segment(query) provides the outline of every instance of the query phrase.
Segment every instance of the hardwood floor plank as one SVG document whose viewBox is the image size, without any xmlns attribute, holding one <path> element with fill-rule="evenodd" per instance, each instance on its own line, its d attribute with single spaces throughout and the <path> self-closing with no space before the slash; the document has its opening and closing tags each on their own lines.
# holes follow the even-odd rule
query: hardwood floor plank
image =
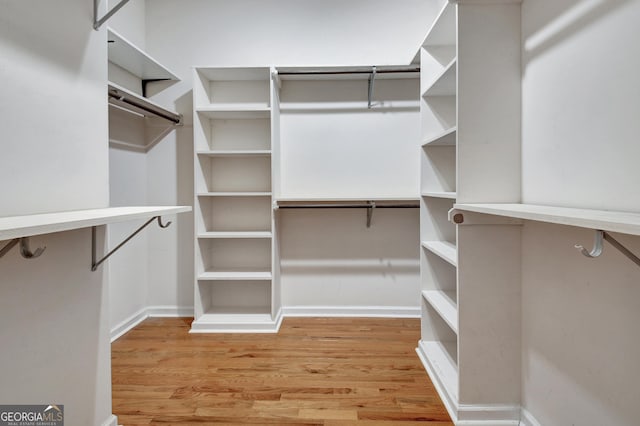
<svg viewBox="0 0 640 426">
<path fill-rule="evenodd" d="M 113 410 L 123 426 L 186 425 L 224 424 L 229 425 L 276 425 L 333 426 L 360 425 L 381 426 L 427 424 L 434 426 L 452 426 L 446 411 L 414 351 L 420 336 L 420 325 L 418 319 L 350 318 L 285 318 L 279 334 L 189 334 L 191 320 L 183 318 L 152 318 L 146 320 L 112 344 Z"/>
</svg>

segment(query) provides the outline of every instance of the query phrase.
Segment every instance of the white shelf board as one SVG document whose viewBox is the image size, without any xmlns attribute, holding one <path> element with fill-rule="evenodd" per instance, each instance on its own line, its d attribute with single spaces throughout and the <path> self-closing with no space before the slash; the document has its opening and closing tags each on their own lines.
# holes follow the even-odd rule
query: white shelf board
<svg viewBox="0 0 640 426">
<path fill-rule="evenodd" d="M 267 239 L 272 238 L 272 233 L 268 231 L 219 231 L 217 232 L 209 232 L 199 233 L 198 236 L 199 239 Z"/>
<path fill-rule="evenodd" d="M 271 155 L 271 150 L 210 150 L 206 151 L 198 151 L 197 155 L 201 156 L 216 157 L 266 157 Z"/>
<path fill-rule="evenodd" d="M 457 89 L 457 62 L 455 58 L 444 68 L 442 72 L 424 92 L 422 96 L 424 97 L 435 96 L 455 96 Z"/>
<path fill-rule="evenodd" d="M 204 67 L 196 66 L 193 68 L 197 69 L 198 73 L 210 81 L 268 81 L 270 78 L 270 68 L 268 67 L 241 68 L 229 67 Z"/>
<path fill-rule="evenodd" d="M 142 80 L 162 79 L 175 80 L 180 80 L 179 77 L 152 57 L 112 29 L 108 28 L 108 60 L 113 63 L 128 71 Z"/>
<path fill-rule="evenodd" d="M 439 393 L 443 401 L 451 413 L 453 408 L 457 407 L 458 397 L 458 371 L 457 364 L 448 353 L 456 353 L 457 350 L 456 343 L 452 342 L 426 341 L 422 340 L 418 344 L 417 352 Z"/>
<path fill-rule="evenodd" d="M 356 66 L 352 67 L 278 67 L 277 72 L 281 80 L 303 80 L 307 81 L 318 80 L 368 80 L 372 72 L 372 66 Z M 415 79 L 419 78 L 419 72 L 404 71 L 413 67 L 401 66 L 376 66 L 376 80 L 395 79 Z M 386 71 L 396 71 L 394 72 L 384 72 Z M 414 68 L 419 69 L 417 65 Z"/>
<path fill-rule="evenodd" d="M 449 242 L 445 241 L 423 241 L 422 246 L 426 249 L 438 256 L 452 265 L 457 267 L 457 247 L 453 244 Z"/>
<path fill-rule="evenodd" d="M 234 191 L 232 192 L 214 192 L 198 193 L 198 197 L 269 197 L 273 194 L 270 192 L 262 192 L 258 191 L 252 192 L 248 191 L 244 192 L 240 191 Z"/>
<path fill-rule="evenodd" d="M 456 45 L 456 6 L 448 1 L 447 0 L 431 27 L 428 31 L 423 43 L 424 47 L 432 46 L 451 45 Z"/>
<path fill-rule="evenodd" d="M 247 119 L 270 118 L 270 108 L 266 106 L 258 106 L 250 104 L 246 105 L 238 104 L 233 105 L 213 105 L 200 107 L 196 108 L 196 112 L 205 117 L 211 119 Z"/>
<path fill-rule="evenodd" d="M 0 240 L 4 240 L 65 231 L 138 219 L 146 219 L 157 216 L 188 212 L 193 209 L 189 206 L 147 206 L 143 207 L 115 207 L 50 213 L 7 217 L 0 217 Z"/>
<path fill-rule="evenodd" d="M 527 204 L 455 204 L 454 208 L 463 211 L 473 212 L 556 224 L 623 233 L 633 235 L 640 235 L 640 213 L 572 208 Z"/>
<path fill-rule="evenodd" d="M 268 271 L 242 270 L 228 270 L 226 271 L 207 271 L 198 275 L 198 280 L 205 281 L 228 281 L 249 280 L 253 281 L 258 280 L 264 280 L 268 281 L 272 279 L 272 274 Z"/>
<path fill-rule="evenodd" d="M 422 294 L 424 298 L 434 309 L 456 334 L 458 333 L 458 317 L 456 299 L 456 291 L 424 290 Z"/>
<path fill-rule="evenodd" d="M 438 198 L 453 199 L 455 200 L 457 196 L 456 192 L 438 191 L 427 191 L 422 193 L 422 196 L 425 197 Z"/>
<path fill-rule="evenodd" d="M 457 126 L 454 127 L 447 129 L 441 133 L 429 138 L 425 139 L 423 142 L 423 147 L 434 146 L 456 146 Z"/>
</svg>

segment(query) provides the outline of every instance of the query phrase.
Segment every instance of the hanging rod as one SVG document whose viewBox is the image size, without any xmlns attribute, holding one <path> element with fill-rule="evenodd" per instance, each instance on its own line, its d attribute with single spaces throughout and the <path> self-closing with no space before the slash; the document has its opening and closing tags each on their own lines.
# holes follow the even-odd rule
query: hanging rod
<svg viewBox="0 0 640 426">
<path fill-rule="evenodd" d="M 98 19 L 98 9 L 100 0 L 93 0 L 94 8 L 94 20 L 93 27 L 96 31 L 109 19 L 126 4 L 130 0 L 122 0 L 102 17 L 103 18 Z"/>
<path fill-rule="evenodd" d="M 377 204 L 373 201 L 368 201 L 367 204 L 341 204 L 337 203 L 329 204 L 301 203 L 293 205 L 278 205 L 277 208 L 282 209 L 346 209 L 363 208 L 367 209 L 366 223 L 366 227 L 370 229 L 374 209 L 387 208 L 419 208 L 419 204 L 402 204 L 398 203 L 394 204 Z"/>
<path fill-rule="evenodd" d="M 596 230 L 594 238 L 594 247 L 591 251 L 587 251 L 582 245 L 575 245 L 575 248 L 581 251 L 584 256 L 591 258 L 599 257 L 603 251 L 603 240 L 608 241 L 611 245 L 617 249 L 628 258 L 639 266 L 640 266 L 640 259 L 612 236 L 606 232 L 601 230 Z"/>
<path fill-rule="evenodd" d="M 116 86 L 112 83 L 108 83 L 108 89 L 109 103 L 136 113 L 140 113 L 144 115 L 149 114 L 156 116 L 171 122 L 175 125 L 182 125 L 182 115 L 165 109 L 158 105 L 124 89 Z"/>
<path fill-rule="evenodd" d="M 298 71 L 278 71 L 278 75 L 282 76 L 309 75 L 342 75 L 365 74 L 372 74 L 372 69 L 376 68 L 376 74 L 410 73 L 420 73 L 420 67 L 395 68 L 387 69 L 381 69 L 374 67 L 368 70 L 365 69 L 339 70 L 324 70 L 306 71 L 302 70 Z"/>
<path fill-rule="evenodd" d="M 165 224 L 162 223 L 160 216 L 154 216 L 141 226 L 118 245 L 99 260 L 95 260 L 97 259 L 96 226 L 92 226 L 92 263 L 91 270 L 96 271 L 99 265 L 105 261 L 123 246 L 152 222 L 155 220 L 161 228 L 166 228 L 171 225 L 172 222 L 170 221 Z"/>
</svg>

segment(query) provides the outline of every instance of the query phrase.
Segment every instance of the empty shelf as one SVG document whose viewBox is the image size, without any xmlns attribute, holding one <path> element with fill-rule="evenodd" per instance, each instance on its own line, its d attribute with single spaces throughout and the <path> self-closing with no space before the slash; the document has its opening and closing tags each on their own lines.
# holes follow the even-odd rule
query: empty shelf
<svg viewBox="0 0 640 426">
<path fill-rule="evenodd" d="M 633 235 L 640 235 L 640 213 L 572 208 L 527 204 L 455 204 L 454 208 L 464 211 L 488 214 L 507 217 L 565 225 L 614 232 L 618 232 Z"/>
<path fill-rule="evenodd" d="M 243 239 L 245 238 L 250 239 L 263 238 L 267 239 L 272 237 L 272 233 L 268 231 L 221 231 L 219 232 L 207 232 L 198 234 L 198 238 L 205 239 Z"/>
<path fill-rule="evenodd" d="M 268 106 L 240 105 L 213 105 L 215 106 L 197 107 L 196 112 L 210 119 L 242 119 L 265 118 L 269 118 L 270 114 L 270 109 Z"/>
<path fill-rule="evenodd" d="M 432 146 L 456 146 L 456 141 L 457 127 L 453 126 L 455 127 L 450 128 L 435 136 L 428 138 L 423 141 L 423 147 Z"/>
<path fill-rule="evenodd" d="M 436 96 L 455 96 L 457 89 L 457 72 L 456 59 L 453 59 L 445 68 L 442 73 L 435 80 L 423 93 L 423 97 Z"/>
<path fill-rule="evenodd" d="M 458 320 L 456 299 L 456 295 L 455 291 L 426 290 L 421 293 L 425 299 L 457 335 L 458 329 Z"/>
<path fill-rule="evenodd" d="M 456 343 L 452 342 L 424 341 L 420 341 L 417 351 L 430 376 L 436 387 L 441 387 L 444 392 L 440 392 L 440 395 L 445 395 L 449 400 L 450 405 L 456 406 L 451 402 L 457 402 L 458 398 L 458 371 L 457 364 L 450 354 L 456 354 L 457 350 Z"/>
<path fill-rule="evenodd" d="M 197 154 L 201 156 L 218 157 L 248 157 L 271 156 L 271 150 L 211 150 L 209 151 L 198 151 Z"/>
<path fill-rule="evenodd" d="M 113 63 L 128 71 L 142 80 L 179 80 L 181 79 L 157 61 L 112 29 L 108 29 L 108 60 Z"/>
<path fill-rule="evenodd" d="M 424 197 L 441 198 L 449 199 L 453 199 L 455 200 L 457 195 L 456 192 L 440 191 L 427 191 L 422 193 L 423 198 Z"/>
<path fill-rule="evenodd" d="M 147 206 L 143 207 L 114 207 L 99 209 L 92 209 L 30 215 L 7 217 L 0 218 L 0 240 L 4 240 L 65 231 L 138 219 L 146 219 L 156 216 L 188 212 L 193 209 L 189 206 Z"/>
<path fill-rule="evenodd" d="M 452 265 L 457 267 L 457 250 L 456 245 L 446 241 L 424 241 L 422 244 L 423 247 L 438 256 Z"/>
<path fill-rule="evenodd" d="M 198 194 L 199 197 L 269 197 L 273 194 L 271 192 L 253 191 L 235 191 L 231 192 L 207 192 Z"/>
<path fill-rule="evenodd" d="M 198 280 L 212 281 L 216 281 L 220 280 L 224 281 L 251 280 L 271 280 L 272 276 L 271 272 L 267 271 L 236 270 L 235 270 L 228 271 L 207 271 L 198 275 Z"/>
</svg>

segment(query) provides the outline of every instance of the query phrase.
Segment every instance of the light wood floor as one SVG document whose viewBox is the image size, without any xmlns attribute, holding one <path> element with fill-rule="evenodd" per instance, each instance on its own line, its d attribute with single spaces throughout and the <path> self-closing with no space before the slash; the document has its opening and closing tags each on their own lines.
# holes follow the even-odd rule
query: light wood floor
<svg viewBox="0 0 640 426">
<path fill-rule="evenodd" d="M 453 425 L 414 351 L 419 337 L 419 319 L 364 319 L 286 318 L 278 334 L 188 334 L 191 319 L 150 318 L 112 344 L 113 411 L 123 426 L 144 425 L 268 424 L 273 425 L 399 425 L 426 424 L 433 426 Z"/>
</svg>

